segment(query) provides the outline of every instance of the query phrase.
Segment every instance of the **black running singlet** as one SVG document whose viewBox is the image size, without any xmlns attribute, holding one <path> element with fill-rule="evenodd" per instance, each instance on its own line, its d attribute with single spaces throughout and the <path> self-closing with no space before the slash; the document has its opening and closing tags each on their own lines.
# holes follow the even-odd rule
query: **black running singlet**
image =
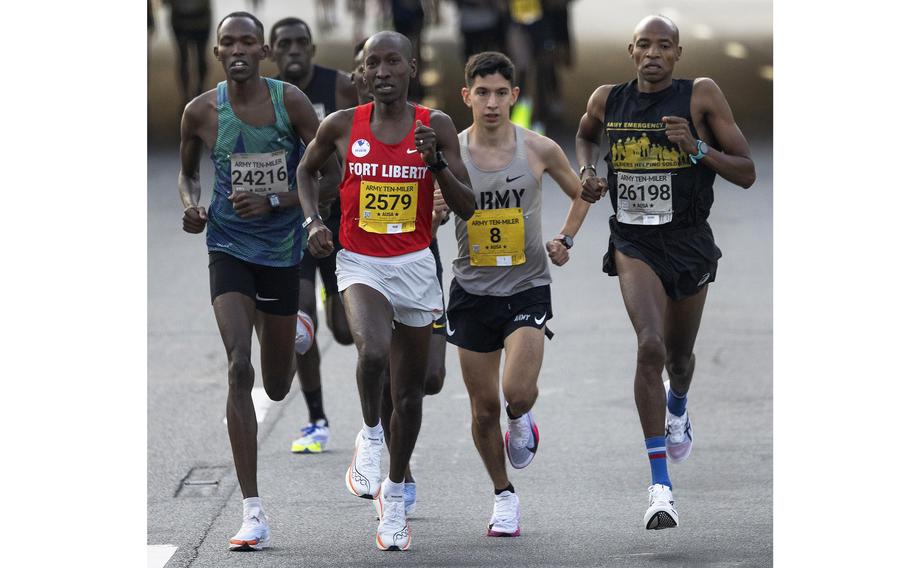
<svg viewBox="0 0 910 568">
<path fill-rule="evenodd" d="M 694 137 L 698 138 L 690 112 L 693 80 L 674 80 L 668 88 L 656 93 L 642 93 L 637 90 L 637 80 L 613 86 L 606 102 L 604 121 L 608 149 L 604 158 L 607 163 L 611 203 L 616 213 L 616 226 L 624 232 L 636 232 L 649 229 L 673 229 L 700 225 L 707 220 L 713 201 L 713 186 L 715 171 L 701 164 L 692 164 L 689 155 L 668 140 L 661 118 L 665 116 L 675 116 L 687 119 Z"/>
<path fill-rule="evenodd" d="M 335 96 L 336 79 L 338 74 L 336 70 L 313 64 L 313 75 L 310 82 L 303 91 L 311 101 L 316 112 L 320 122 L 327 116 L 337 110 Z"/>
</svg>

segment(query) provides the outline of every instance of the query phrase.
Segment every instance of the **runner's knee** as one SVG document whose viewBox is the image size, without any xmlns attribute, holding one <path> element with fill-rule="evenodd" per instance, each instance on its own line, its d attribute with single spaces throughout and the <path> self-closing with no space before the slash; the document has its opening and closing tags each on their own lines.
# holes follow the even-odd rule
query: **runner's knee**
<svg viewBox="0 0 910 568">
<path fill-rule="evenodd" d="M 254 370 L 252 365 L 248 356 L 232 356 L 229 361 L 228 372 L 229 389 L 234 392 L 251 392 L 254 381 Z"/>
<path fill-rule="evenodd" d="M 667 354 L 666 367 L 668 374 L 674 376 L 681 376 L 689 373 L 694 362 L 694 354 L 690 353 L 680 353 L 668 352 Z"/>
<path fill-rule="evenodd" d="M 445 367 L 433 370 L 428 372 L 425 384 L 425 395 L 430 395 L 430 396 L 438 394 L 442 389 L 445 377 Z"/>
<path fill-rule="evenodd" d="M 388 367 L 389 361 L 389 353 L 385 350 L 369 345 L 365 345 L 359 351 L 359 365 L 363 373 L 371 377 L 379 378 L 383 372 Z"/>
<path fill-rule="evenodd" d="M 266 393 L 272 401 L 279 401 L 283 400 L 290 390 L 293 378 L 293 372 L 287 376 L 275 377 L 268 377 L 263 374 L 263 385 Z"/>
<path fill-rule="evenodd" d="M 394 412 L 401 416 L 421 416 L 423 393 L 417 388 L 407 388 L 405 389 L 398 389 L 395 399 L 394 406 Z"/>
<path fill-rule="evenodd" d="M 501 410 L 498 399 L 487 401 L 477 401 L 472 406 L 472 418 L 478 427 L 485 428 L 499 425 Z"/>
<path fill-rule="evenodd" d="M 639 335 L 638 342 L 637 360 L 639 364 L 651 366 L 655 366 L 662 369 L 666 361 L 666 350 L 662 335 L 654 333 L 643 333 Z"/>
<path fill-rule="evenodd" d="M 537 385 L 530 385 L 520 388 L 504 389 L 504 397 L 513 413 L 518 414 L 523 414 L 530 410 L 536 400 L 538 393 Z"/>
</svg>

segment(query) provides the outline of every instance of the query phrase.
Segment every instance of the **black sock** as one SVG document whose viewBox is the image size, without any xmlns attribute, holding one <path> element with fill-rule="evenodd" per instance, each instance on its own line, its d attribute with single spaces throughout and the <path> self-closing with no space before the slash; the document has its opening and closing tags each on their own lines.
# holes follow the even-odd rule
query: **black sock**
<svg viewBox="0 0 910 568">
<path fill-rule="evenodd" d="M 508 419 L 514 420 L 520 417 L 522 415 L 514 415 L 511 410 L 510 406 L 507 403 L 506 410 L 505 408 L 508 417 L 510 418 Z"/>
<path fill-rule="evenodd" d="M 322 394 L 321 387 L 311 391 L 304 391 L 304 396 L 309 412 L 310 422 L 315 424 L 318 419 L 326 419 L 326 425 L 329 425 L 323 409 Z"/>
<path fill-rule="evenodd" d="M 502 489 L 494 490 L 495 495 L 498 495 L 506 491 L 510 492 L 515 493 L 514 487 L 510 482 L 509 485 L 506 487 Z"/>
</svg>

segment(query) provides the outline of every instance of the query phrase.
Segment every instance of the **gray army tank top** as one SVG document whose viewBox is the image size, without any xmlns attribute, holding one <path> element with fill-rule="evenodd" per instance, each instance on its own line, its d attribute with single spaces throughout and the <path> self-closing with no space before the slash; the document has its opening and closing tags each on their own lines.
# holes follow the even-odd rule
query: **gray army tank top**
<svg viewBox="0 0 910 568">
<path fill-rule="evenodd" d="M 475 215 L 467 222 L 455 216 L 455 227 L 458 246 L 458 257 L 453 260 L 453 273 L 460 286 L 471 295 L 508 296 L 535 287 L 549 284 L 551 280 L 541 229 L 541 185 L 534 175 L 527 158 L 524 142 L 524 129 L 515 125 L 516 151 L 510 163 L 502 169 L 493 171 L 482 170 L 475 165 L 468 149 L 468 130 L 459 133 L 461 155 L 468 171 L 473 189 L 476 207 Z"/>
</svg>

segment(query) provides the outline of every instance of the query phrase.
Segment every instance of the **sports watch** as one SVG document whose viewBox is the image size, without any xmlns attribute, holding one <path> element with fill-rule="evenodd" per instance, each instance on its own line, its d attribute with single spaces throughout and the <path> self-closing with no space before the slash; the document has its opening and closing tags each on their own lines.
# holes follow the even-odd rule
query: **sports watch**
<svg viewBox="0 0 910 568">
<path fill-rule="evenodd" d="M 322 218 L 318 213 L 317 215 L 308 217 L 305 219 L 302 225 L 303 230 L 308 230 L 308 228 L 314 221 L 318 220 L 322 223 Z"/>
<path fill-rule="evenodd" d="M 709 146 L 700 139 L 696 141 L 697 155 L 690 155 L 690 161 L 695 164 L 708 154 Z"/>
<path fill-rule="evenodd" d="M 443 153 L 439 150 L 437 150 L 436 155 L 436 160 L 435 164 L 427 164 L 428 169 L 433 172 L 437 173 L 448 167 L 448 164 L 444 157 Z"/>
<path fill-rule="evenodd" d="M 596 166 L 593 164 L 588 164 L 579 168 L 578 175 L 580 179 L 583 176 L 585 171 L 589 169 L 596 175 Z"/>
<path fill-rule="evenodd" d="M 574 245 L 574 241 L 572 235 L 558 235 L 559 238 L 553 239 L 562 243 L 567 250 L 572 248 Z"/>
<path fill-rule="evenodd" d="M 280 207 L 280 201 L 278 195 L 274 193 L 268 193 L 267 196 L 271 209 L 273 213 L 278 211 Z"/>
</svg>

